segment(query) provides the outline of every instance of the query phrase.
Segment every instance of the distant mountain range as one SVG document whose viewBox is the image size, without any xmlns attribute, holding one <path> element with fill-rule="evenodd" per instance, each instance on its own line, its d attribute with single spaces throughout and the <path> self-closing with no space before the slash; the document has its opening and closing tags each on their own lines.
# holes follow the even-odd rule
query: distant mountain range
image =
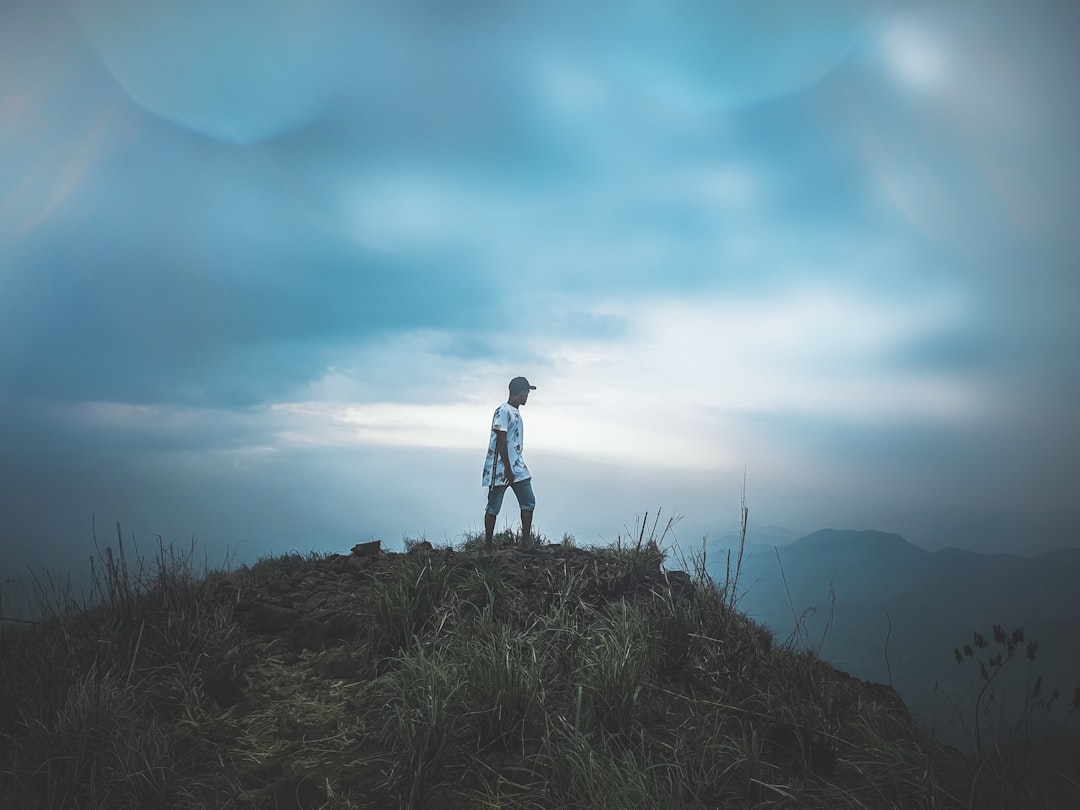
<svg viewBox="0 0 1080 810">
<path fill-rule="evenodd" d="M 771 628 L 777 640 L 812 647 L 832 663 L 858 677 L 894 685 L 907 702 L 930 725 L 940 728 L 944 737 L 960 741 L 965 733 L 955 709 L 965 710 L 973 700 L 973 683 L 979 680 L 978 665 L 969 660 L 958 665 L 953 651 L 972 641 L 974 630 L 991 639 L 994 623 L 1009 631 L 1022 626 L 1026 640 L 1037 639 L 1040 644 L 1030 674 L 1043 674 L 1047 691 L 1060 690 L 1059 706 L 1067 705 L 1080 683 L 1080 549 L 1059 549 L 1028 557 L 1015 554 L 982 554 L 950 547 L 931 553 L 890 532 L 824 529 L 781 544 L 747 543 L 738 586 L 739 609 Z M 727 550 L 737 547 L 738 538 L 727 535 L 709 546 L 707 566 L 710 575 L 722 584 L 727 568 Z M 1020 660 L 1010 667 L 1013 675 L 1001 682 L 1015 704 L 1028 686 L 1028 661 Z M 767 536 L 785 541 L 782 531 L 770 529 Z"/>
</svg>

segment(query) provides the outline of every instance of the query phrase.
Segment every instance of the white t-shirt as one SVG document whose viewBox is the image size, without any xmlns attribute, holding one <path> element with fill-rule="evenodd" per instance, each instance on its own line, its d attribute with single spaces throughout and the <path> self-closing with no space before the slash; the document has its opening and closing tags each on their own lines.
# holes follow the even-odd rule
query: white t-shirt
<svg viewBox="0 0 1080 810">
<path fill-rule="evenodd" d="M 523 424 L 519 410 L 508 403 L 502 403 L 494 412 L 486 459 L 483 473 L 482 486 L 492 486 L 492 467 L 494 462 L 496 469 L 494 485 L 503 486 L 508 483 L 505 474 L 505 467 L 501 457 L 495 451 L 497 432 L 506 432 L 508 454 L 515 481 L 532 478 L 522 455 L 523 439 Z"/>
</svg>

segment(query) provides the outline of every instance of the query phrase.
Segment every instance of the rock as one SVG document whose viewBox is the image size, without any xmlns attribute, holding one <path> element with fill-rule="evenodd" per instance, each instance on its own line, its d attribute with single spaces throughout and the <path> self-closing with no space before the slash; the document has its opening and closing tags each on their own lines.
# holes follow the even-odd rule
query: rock
<svg viewBox="0 0 1080 810">
<path fill-rule="evenodd" d="M 381 540 L 371 541 L 357 544 L 352 547 L 351 552 L 353 555 L 363 557 L 377 556 L 381 551 Z"/>
<path fill-rule="evenodd" d="M 433 551 L 433 545 L 428 541 L 424 540 L 416 544 L 411 548 L 409 549 L 408 554 L 428 553 Z"/>
</svg>

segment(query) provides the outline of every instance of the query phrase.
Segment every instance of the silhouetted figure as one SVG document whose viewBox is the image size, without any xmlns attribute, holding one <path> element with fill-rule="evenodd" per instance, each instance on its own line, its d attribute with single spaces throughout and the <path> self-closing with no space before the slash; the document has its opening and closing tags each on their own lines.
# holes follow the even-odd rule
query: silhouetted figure
<svg viewBox="0 0 1080 810">
<path fill-rule="evenodd" d="M 497 518 L 508 486 L 513 489 L 521 511 L 521 546 L 527 549 L 532 547 L 531 527 L 535 501 L 531 483 L 531 474 L 522 457 L 523 429 L 520 407 L 526 404 L 530 391 L 536 389 L 525 377 L 514 377 L 509 384 L 509 399 L 494 411 L 482 483 L 489 487 L 485 518 L 485 551 L 493 551 L 493 537 Z"/>
</svg>

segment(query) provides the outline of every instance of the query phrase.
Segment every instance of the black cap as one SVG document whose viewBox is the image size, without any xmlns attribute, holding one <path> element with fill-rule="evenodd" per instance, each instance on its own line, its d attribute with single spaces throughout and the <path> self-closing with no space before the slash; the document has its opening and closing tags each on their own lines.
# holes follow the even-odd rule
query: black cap
<svg viewBox="0 0 1080 810">
<path fill-rule="evenodd" d="M 528 380 L 524 377 L 519 376 L 512 379 L 509 384 L 509 391 L 512 393 L 527 390 L 536 390 L 536 386 L 530 384 Z"/>
</svg>

